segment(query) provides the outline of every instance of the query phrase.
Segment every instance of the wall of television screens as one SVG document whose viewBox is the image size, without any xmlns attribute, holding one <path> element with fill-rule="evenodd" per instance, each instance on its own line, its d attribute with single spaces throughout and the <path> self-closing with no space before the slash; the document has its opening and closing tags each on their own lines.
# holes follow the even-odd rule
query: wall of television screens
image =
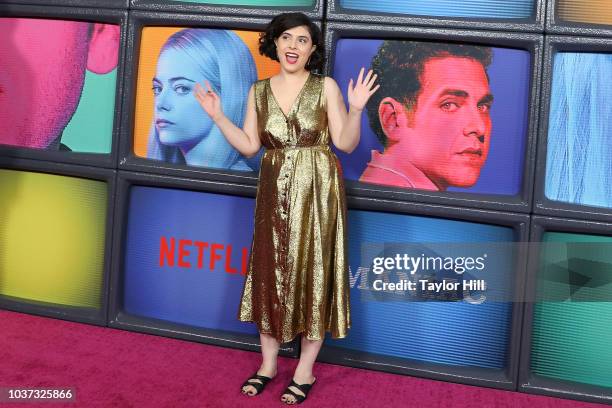
<svg viewBox="0 0 612 408">
<path fill-rule="evenodd" d="M 248 159 L 231 147 L 191 95 L 194 83 L 208 79 L 221 94 L 226 114 L 238 125 L 244 120 L 246 95 L 254 82 L 278 73 L 279 64 L 258 54 L 258 38 L 271 16 L 288 11 L 305 12 L 323 29 L 327 59 L 323 74 L 333 77 L 343 92 L 362 66 L 377 69 L 381 88 L 363 112 L 361 144 L 350 156 L 335 149 L 343 169 L 348 203 L 349 269 L 352 327 L 346 339 L 327 339 L 320 355 L 321 361 L 478 385 L 608 403 L 612 403 L 612 207 L 612 16 L 608 2 L 595 0 L 409 0 L 403 1 L 319 0 L 6 0 L 0 7 L 0 61 L 0 195 L 0 307 L 8 309 L 257 351 L 257 327 L 236 320 L 253 232 L 253 216 L 261 153 Z M 398 292 L 373 293 L 373 257 L 388 256 L 402 250 L 417 251 L 424 258 L 439 256 L 442 251 L 478 251 L 489 254 L 486 290 L 449 292 L 446 297 L 403 296 Z M 460 116 L 448 115 L 466 94 L 477 96 L 479 114 Z M 295 341 L 282 345 L 281 354 L 297 357 L 300 345 Z M 425 181 L 407 176 L 414 167 L 431 176 Z M 405 276 L 395 270 L 382 278 L 393 281 Z M 438 270 L 426 279 L 448 279 Z M 464 275 L 476 280 L 483 275 L 472 270 Z M 171 81 L 175 94 L 162 93 Z M 439 104 L 435 92 L 450 97 Z M 390 124 L 388 117 L 409 119 Z"/>
</svg>

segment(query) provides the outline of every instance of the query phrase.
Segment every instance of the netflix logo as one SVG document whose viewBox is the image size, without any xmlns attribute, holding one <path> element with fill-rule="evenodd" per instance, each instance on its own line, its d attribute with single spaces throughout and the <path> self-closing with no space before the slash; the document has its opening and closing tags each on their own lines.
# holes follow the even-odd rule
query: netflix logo
<svg viewBox="0 0 612 408">
<path fill-rule="evenodd" d="M 237 274 L 239 270 L 241 275 L 246 275 L 248 260 L 248 249 L 245 247 L 236 249 L 230 244 L 225 244 L 199 241 L 162 236 L 160 239 L 159 254 L 159 265 L 161 268 L 168 267 L 207 269 L 213 271 L 217 268 L 223 268 L 227 274 Z"/>
</svg>

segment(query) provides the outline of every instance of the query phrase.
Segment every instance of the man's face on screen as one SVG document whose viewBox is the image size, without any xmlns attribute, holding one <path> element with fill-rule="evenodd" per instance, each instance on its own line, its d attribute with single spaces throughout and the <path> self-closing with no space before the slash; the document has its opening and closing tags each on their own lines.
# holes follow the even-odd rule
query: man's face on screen
<svg viewBox="0 0 612 408">
<path fill-rule="evenodd" d="M 0 32 L 3 38 L 0 42 L 0 143 L 24 147 L 45 148 L 59 136 L 71 118 L 78 104 L 83 85 L 88 56 L 88 37 L 89 23 L 55 20 L 16 18 L 0 18 Z"/>
<path fill-rule="evenodd" d="M 493 100 L 485 70 L 481 63 L 473 59 L 461 57 L 443 57 L 426 60 L 421 77 L 421 88 L 413 111 L 407 111 L 406 127 L 398 130 L 397 145 L 394 150 L 402 152 L 406 159 L 429 178 L 441 190 L 445 190 L 448 186 L 467 187 L 475 184 L 488 155 L 492 125 L 489 111 Z"/>
</svg>

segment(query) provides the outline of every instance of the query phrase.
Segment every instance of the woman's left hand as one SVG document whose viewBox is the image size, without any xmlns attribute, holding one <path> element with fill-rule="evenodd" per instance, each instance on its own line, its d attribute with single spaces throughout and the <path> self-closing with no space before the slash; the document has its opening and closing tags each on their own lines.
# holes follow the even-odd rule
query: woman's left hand
<svg viewBox="0 0 612 408">
<path fill-rule="evenodd" d="M 375 75 L 371 69 L 364 78 L 364 73 L 365 69 L 362 67 L 359 73 L 358 78 L 354 86 L 353 85 L 353 79 L 350 80 L 347 93 L 349 105 L 351 109 L 362 111 L 370 97 L 379 89 L 380 85 L 373 86 L 378 75 Z"/>
</svg>

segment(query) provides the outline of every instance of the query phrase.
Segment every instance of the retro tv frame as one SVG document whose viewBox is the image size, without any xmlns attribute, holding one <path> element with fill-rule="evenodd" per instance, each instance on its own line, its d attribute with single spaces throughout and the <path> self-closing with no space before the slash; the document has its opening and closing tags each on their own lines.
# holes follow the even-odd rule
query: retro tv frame
<svg viewBox="0 0 612 408">
<path fill-rule="evenodd" d="M 327 51 L 326 74 L 333 77 L 333 72 L 336 44 L 339 39 L 390 39 L 424 41 L 471 43 L 478 45 L 523 49 L 530 53 L 531 62 L 529 92 L 526 109 L 527 126 L 526 130 L 524 160 L 522 171 L 522 180 L 518 194 L 514 196 L 446 191 L 445 192 L 409 189 L 383 185 L 364 183 L 353 180 L 346 180 L 347 194 L 363 197 L 383 197 L 387 199 L 477 208 L 526 213 L 531 210 L 534 164 L 535 166 L 535 145 L 537 129 L 541 71 L 540 61 L 543 50 L 542 36 L 536 34 L 514 33 L 503 33 L 476 31 L 442 30 L 438 29 L 394 26 L 382 26 L 374 28 L 361 24 L 331 22 L 326 25 L 325 39 Z"/>
<path fill-rule="evenodd" d="M 258 172 L 211 168 L 168 163 L 163 161 L 148 159 L 135 155 L 133 150 L 134 142 L 134 127 L 136 116 L 136 102 L 138 66 L 138 61 L 140 50 L 141 30 L 146 27 L 183 27 L 232 29 L 262 31 L 268 23 L 270 19 L 262 18 L 235 17 L 208 15 L 159 13 L 140 11 L 130 12 L 128 47 L 126 53 L 126 84 L 130 84 L 124 91 L 122 126 L 119 154 L 119 168 L 123 170 L 147 172 L 182 177 L 196 178 L 253 185 L 257 184 Z"/>
<path fill-rule="evenodd" d="M 534 316 L 534 303 L 529 300 L 535 300 L 537 280 L 536 275 L 539 269 L 540 257 L 539 251 L 533 250 L 529 254 L 526 284 L 526 303 L 524 309 L 524 316 L 521 349 L 518 391 L 523 392 L 585 401 L 606 404 L 612 404 L 612 388 L 609 388 L 566 380 L 543 377 L 531 373 L 531 351 Z M 554 232 L 578 234 L 597 235 L 612 237 L 612 224 L 591 221 L 577 220 L 540 216 L 533 216 L 531 226 L 530 239 L 531 243 L 540 242 L 544 234 L 549 231 Z"/>
<path fill-rule="evenodd" d="M 235 16 L 242 16 L 273 17 L 278 14 L 288 12 L 302 12 L 313 19 L 321 19 L 323 16 L 323 0 L 313 0 L 313 7 L 290 7 L 268 6 L 226 5 L 226 4 L 199 3 L 177 0 L 130 0 L 130 9 L 138 10 L 167 11 L 185 13 L 220 14 Z"/>
<path fill-rule="evenodd" d="M 63 6 L 72 7 L 87 7 L 104 8 L 127 9 L 129 8 L 128 0 L 4 0 L 4 3 L 26 4 L 35 5 Z M 0 11 L 4 11 L 1 5 L 0 7 Z"/>
<path fill-rule="evenodd" d="M 587 52 L 612 54 L 612 39 L 557 36 L 547 36 L 545 42 L 542 94 L 542 102 L 540 108 L 540 125 L 538 141 L 538 147 L 535 182 L 533 213 L 541 215 L 546 215 L 612 222 L 612 208 L 585 205 L 577 203 L 573 203 L 550 200 L 545 195 L 547 148 L 548 131 L 552 88 L 554 58 L 557 52 Z"/>
<path fill-rule="evenodd" d="M 329 21 L 336 21 L 387 24 L 418 26 L 434 26 L 452 28 L 463 28 L 495 30 L 530 32 L 544 32 L 544 15 L 545 7 L 544 0 L 535 0 L 531 18 L 524 19 L 514 18 L 496 18 L 428 16 L 358 10 L 342 7 L 341 0 L 327 0 L 327 17 Z"/>
<path fill-rule="evenodd" d="M 546 33 L 555 34 L 580 35 L 597 36 L 604 36 L 608 37 L 612 36 L 612 24 L 602 24 L 566 21 L 559 17 L 557 6 L 559 0 L 546 0 Z"/>
<path fill-rule="evenodd" d="M 128 14 L 127 10 L 98 9 L 54 6 L 14 5 L 1 5 L 0 10 L 0 18 L 6 17 L 11 18 L 55 19 L 97 22 L 120 25 L 120 35 L 118 60 L 112 130 L 111 139 L 111 153 L 98 153 L 51 151 L 4 145 L 0 145 L 0 155 L 41 160 L 103 167 L 108 168 L 116 168 L 119 137 L 120 121 L 121 117 L 124 81 L 124 50 L 126 42 Z"/>
<path fill-rule="evenodd" d="M 501 370 L 491 368 L 449 365 L 409 359 L 332 346 L 324 342 L 318 360 L 323 362 L 392 373 L 508 390 L 516 390 L 519 365 L 519 353 L 523 308 L 523 302 L 512 302 L 507 351 L 506 368 Z M 390 212 L 396 215 L 408 215 L 430 217 L 441 220 L 474 222 L 494 226 L 508 227 L 512 229 L 516 244 L 515 273 L 513 280 L 513 298 L 518 300 L 524 291 L 525 272 L 527 260 L 527 248 L 524 244 L 528 236 L 530 217 L 525 214 L 519 214 L 412 203 L 399 203 L 388 200 L 357 197 L 348 197 L 347 203 L 349 210 L 357 210 Z"/>
<path fill-rule="evenodd" d="M 255 186 L 233 184 L 201 180 L 196 180 L 158 175 L 119 171 L 117 180 L 116 215 L 114 221 L 115 231 L 113 245 L 113 258 L 110 285 L 108 325 L 115 328 L 193 341 L 227 347 L 253 351 L 260 351 L 259 336 L 199 327 L 142 316 L 127 313 L 124 308 L 123 300 L 124 292 L 124 269 L 127 241 L 127 233 L 131 188 L 142 186 L 210 193 L 223 194 L 230 196 L 250 197 L 254 199 L 256 192 Z M 290 357 L 298 357 L 299 345 L 295 340 L 281 345 L 280 355 Z"/>
<path fill-rule="evenodd" d="M 24 159 L 4 157 L 0 157 L 0 169 L 39 173 L 61 176 L 66 176 L 105 182 L 107 186 L 106 212 L 104 245 L 102 286 L 101 290 L 100 309 L 75 306 L 64 306 L 54 303 L 11 297 L 13 296 L 0 295 L 0 308 L 20 312 L 97 325 L 105 326 L 107 321 L 108 299 L 111 258 L 111 248 L 113 240 L 113 228 L 115 193 L 116 170 Z"/>
</svg>

